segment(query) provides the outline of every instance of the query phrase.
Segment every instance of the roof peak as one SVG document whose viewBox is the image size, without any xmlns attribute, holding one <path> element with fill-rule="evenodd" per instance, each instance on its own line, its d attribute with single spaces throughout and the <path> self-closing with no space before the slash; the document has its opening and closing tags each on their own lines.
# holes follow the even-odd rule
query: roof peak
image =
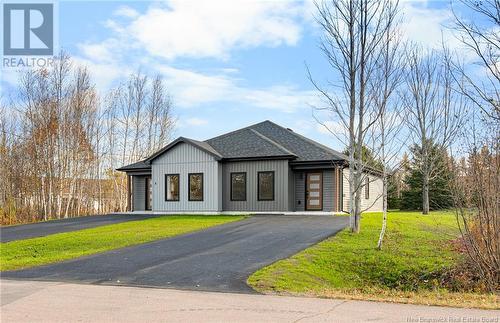
<svg viewBox="0 0 500 323">
<path fill-rule="evenodd" d="M 237 132 L 249 129 L 258 125 L 266 123 L 270 123 L 277 126 L 280 126 L 275 123 L 267 119 L 266 120 L 246 126 L 242 128 L 240 128 L 224 133 L 211 138 L 205 140 L 204 142 L 207 142 L 216 139 L 233 134 Z"/>
<path fill-rule="evenodd" d="M 282 145 L 271 139 L 254 129 L 250 128 L 249 130 L 253 132 L 260 137 L 274 145 L 285 152 L 293 156 L 298 157 L 294 153 L 282 146 Z"/>
</svg>

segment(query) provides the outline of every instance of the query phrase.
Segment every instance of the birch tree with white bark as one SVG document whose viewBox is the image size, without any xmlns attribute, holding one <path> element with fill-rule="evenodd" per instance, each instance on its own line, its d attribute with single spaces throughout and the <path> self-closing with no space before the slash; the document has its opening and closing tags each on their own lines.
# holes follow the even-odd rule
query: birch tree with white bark
<svg viewBox="0 0 500 323">
<path fill-rule="evenodd" d="M 381 47 L 380 67 L 374 74 L 370 83 L 371 88 L 371 93 L 380 93 L 373 97 L 374 103 L 380 114 L 373 130 L 374 134 L 372 136 L 374 157 L 382 163 L 381 177 L 382 181 L 382 220 L 382 226 L 376 248 L 381 249 L 387 226 L 388 210 L 388 195 L 389 177 L 400 167 L 401 157 L 401 152 L 404 151 L 406 140 L 405 130 L 402 122 L 404 118 L 403 113 L 403 107 L 401 103 L 399 92 L 404 91 L 402 87 L 403 79 L 403 72 L 406 62 L 404 52 L 404 43 L 399 32 L 396 22 L 386 30 L 386 38 Z"/>
<path fill-rule="evenodd" d="M 349 158 L 349 200 L 350 226 L 352 232 L 360 232 L 361 208 L 361 193 L 364 186 L 365 166 L 362 160 L 362 151 L 380 115 L 379 107 L 373 104 L 373 96 L 380 95 L 370 87 L 369 83 L 374 74 L 380 68 L 381 50 L 385 41 L 390 40 L 385 36 L 398 15 L 398 3 L 391 0 L 327 0 L 316 3 L 317 12 L 316 19 L 323 32 L 320 47 L 332 71 L 332 79 L 328 80 L 326 85 L 322 85 L 314 79 L 309 71 L 309 78 L 322 97 L 324 105 L 315 109 L 327 113 L 334 122 L 343 130 L 339 133 L 338 129 L 331 129 L 326 122 L 317 119 L 323 126 L 347 147 Z"/>
<path fill-rule="evenodd" d="M 20 74 L 19 87 L 9 94 L 14 98 L 8 105 L 2 97 L 0 115 L 0 223 L 9 224 L 126 210 L 126 176 L 116 168 L 142 159 L 170 142 L 175 122 L 170 97 L 159 75 L 153 78 L 139 73 L 133 75 L 121 86 L 113 90 L 101 101 L 90 74 L 85 67 L 74 64 L 68 55 L 60 52 L 52 67 L 25 71 Z"/>
</svg>

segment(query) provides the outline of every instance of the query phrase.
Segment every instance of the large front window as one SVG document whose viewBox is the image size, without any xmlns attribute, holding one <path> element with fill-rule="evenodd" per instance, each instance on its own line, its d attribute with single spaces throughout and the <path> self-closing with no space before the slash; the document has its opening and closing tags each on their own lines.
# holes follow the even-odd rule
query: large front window
<svg viewBox="0 0 500 323">
<path fill-rule="evenodd" d="M 274 172 L 272 171 L 269 171 L 265 172 L 258 172 L 258 200 L 261 201 L 270 201 L 274 200 Z"/>
<path fill-rule="evenodd" d="M 246 199 L 246 173 L 231 173 L 231 200 L 234 201 L 245 201 Z"/>
<path fill-rule="evenodd" d="M 166 201 L 179 201 L 179 174 L 169 174 L 165 175 L 165 197 Z"/>
<path fill-rule="evenodd" d="M 201 173 L 197 173 L 193 174 L 188 174 L 189 180 L 189 201 L 203 201 L 203 174 Z"/>
</svg>

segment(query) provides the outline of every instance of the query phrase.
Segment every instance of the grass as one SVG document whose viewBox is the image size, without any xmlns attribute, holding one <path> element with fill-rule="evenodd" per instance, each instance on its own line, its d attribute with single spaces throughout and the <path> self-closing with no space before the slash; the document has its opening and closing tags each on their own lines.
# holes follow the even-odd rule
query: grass
<svg viewBox="0 0 500 323">
<path fill-rule="evenodd" d="M 450 212 L 434 212 L 426 216 L 416 212 L 402 212 L 394 211 L 389 213 L 387 231 L 382 250 L 377 250 L 376 245 L 381 225 L 381 213 L 364 213 L 361 224 L 361 234 L 352 234 L 347 229 L 332 237 L 287 259 L 279 261 L 258 271 L 248 278 L 248 283 L 259 292 L 269 293 L 301 295 L 422 304 L 485 308 L 499 308 L 499 295 L 457 291 L 443 283 L 442 277 L 460 261 L 462 256 L 454 247 L 453 241 L 459 234 L 454 214 Z"/>
<path fill-rule="evenodd" d="M 47 264 L 75 258 L 124 247 L 148 242 L 160 239 L 167 238 L 225 223 L 240 220 L 244 216 L 216 216 L 180 215 L 178 216 L 164 216 L 143 220 L 126 222 L 77 231 L 55 234 L 43 237 L 9 242 L 0 244 L 0 271 L 12 270 Z"/>
</svg>

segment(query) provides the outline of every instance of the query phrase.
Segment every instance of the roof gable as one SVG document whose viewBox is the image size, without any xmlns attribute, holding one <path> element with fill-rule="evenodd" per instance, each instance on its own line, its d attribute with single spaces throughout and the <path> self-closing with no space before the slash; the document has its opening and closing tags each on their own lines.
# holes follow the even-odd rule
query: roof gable
<svg viewBox="0 0 500 323">
<path fill-rule="evenodd" d="M 193 146 L 213 156 L 217 160 L 222 160 L 222 155 L 218 152 L 215 149 L 205 142 L 202 142 L 188 138 L 180 137 L 175 140 L 149 157 L 144 162 L 150 165 L 152 161 L 165 153 L 177 145 L 181 143 L 185 143 Z"/>
</svg>

